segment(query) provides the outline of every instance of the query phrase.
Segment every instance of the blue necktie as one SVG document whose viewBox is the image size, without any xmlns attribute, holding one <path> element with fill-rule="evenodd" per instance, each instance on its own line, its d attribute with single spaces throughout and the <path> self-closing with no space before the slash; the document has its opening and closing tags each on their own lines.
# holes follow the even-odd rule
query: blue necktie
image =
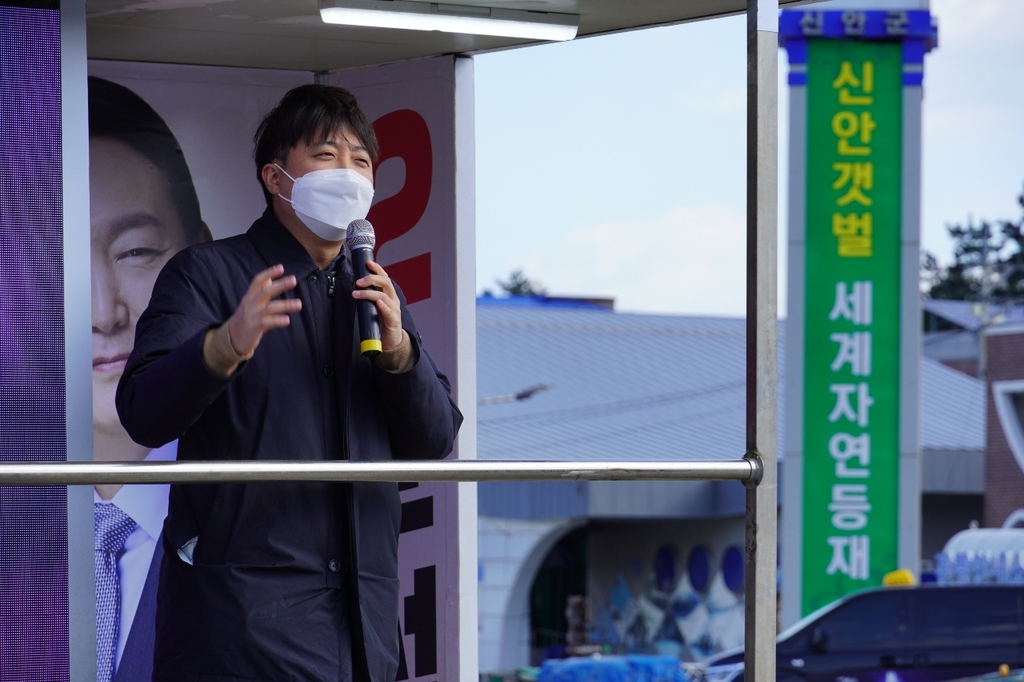
<svg viewBox="0 0 1024 682">
<path fill-rule="evenodd" d="M 116 505 L 107 503 L 95 503 L 94 510 L 96 605 L 97 649 L 97 682 L 111 682 L 115 666 L 115 652 L 120 618 L 121 592 L 117 564 L 126 540 L 136 527 L 136 523 Z"/>
</svg>

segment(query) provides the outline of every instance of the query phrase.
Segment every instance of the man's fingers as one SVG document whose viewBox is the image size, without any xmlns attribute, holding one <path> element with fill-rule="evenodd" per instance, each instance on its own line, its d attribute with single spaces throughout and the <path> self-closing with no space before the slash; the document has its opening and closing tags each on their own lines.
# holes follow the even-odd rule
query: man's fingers
<svg viewBox="0 0 1024 682">
<path fill-rule="evenodd" d="M 301 310 L 301 299 L 278 299 L 269 301 L 264 305 L 252 308 L 250 312 L 253 327 L 252 331 L 257 343 L 262 335 L 268 330 L 289 324 L 290 315 Z"/>
<path fill-rule="evenodd" d="M 381 333 L 381 339 L 384 350 L 390 350 L 396 348 L 403 342 L 404 334 L 401 324 L 401 309 L 395 285 L 381 266 L 373 261 L 367 261 L 367 267 L 371 274 L 365 276 L 356 281 L 356 285 L 360 288 L 353 291 L 353 297 L 358 299 L 372 301 L 380 313 Z"/>
<path fill-rule="evenodd" d="M 269 302 L 264 309 L 265 313 L 273 315 L 293 313 L 301 310 L 301 300 L 297 299 L 280 299 Z"/>
<path fill-rule="evenodd" d="M 267 330 L 284 327 L 290 325 L 291 317 L 286 314 L 280 314 L 274 315 L 268 314 L 263 316 L 262 321 L 263 330 Z"/>
<path fill-rule="evenodd" d="M 258 300 L 263 305 L 267 305 L 269 301 L 274 300 L 286 292 L 295 289 L 295 275 L 291 274 L 286 277 L 279 280 L 274 280 L 273 284 L 261 291 Z"/>
<path fill-rule="evenodd" d="M 262 336 L 267 330 L 289 325 L 290 314 L 301 310 L 301 299 L 283 299 L 278 297 L 297 286 L 297 281 L 293 275 L 283 276 L 284 270 L 283 265 L 277 264 L 261 271 L 254 276 L 247 291 L 235 313 L 230 320 L 229 330 L 236 351 L 243 356 L 254 351 Z"/>
<path fill-rule="evenodd" d="M 291 282 L 290 288 L 295 287 L 295 278 L 292 274 L 283 278 L 284 270 L 283 265 L 279 264 L 265 269 L 256 274 L 251 281 L 247 294 L 261 293 L 266 291 L 271 288 L 284 283 Z"/>
<path fill-rule="evenodd" d="M 268 267 L 256 274 L 251 281 L 249 291 L 257 291 L 262 289 L 275 278 L 279 277 L 283 274 L 284 270 L 282 263 Z"/>
<path fill-rule="evenodd" d="M 296 282 L 294 273 L 275 280 L 267 281 L 259 290 L 259 294 L 264 298 L 274 298 L 290 290 L 295 289 Z"/>
<path fill-rule="evenodd" d="M 297 283 L 295 276 L 291 275 L 281 277 L 274 279 L 265 275 L 275 272 L 280 275 L 280 266 L 275 266 L 260 273 L 255 277 L 249 289 L 243 298 L 242 305 L 247 305 L 258 309 L 267 305 L 269 301 L 296 287 Z"/>
<path fill-rule="evenodd" d="M 376 287 L 390 294 L 394 294 L 394 285 L 385 271 L 379 264 L 374 261 L 367 261 L 367 266 L 371 274 L 359 279 L 356 283 L 357 286 L 369 288 L 370 287 Z"/>
</svg>

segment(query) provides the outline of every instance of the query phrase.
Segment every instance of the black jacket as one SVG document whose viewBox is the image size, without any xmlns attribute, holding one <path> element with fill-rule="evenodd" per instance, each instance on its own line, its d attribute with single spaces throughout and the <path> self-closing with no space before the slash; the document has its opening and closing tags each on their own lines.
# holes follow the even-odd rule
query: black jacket
<svg viewBox="0 0 1024 682">
<path fill-rule="evenodd" d="M 138 321 L 135 346 L 118 387 L 116 404 L 122 423 L 135 441 L 154 448 L 178 437 L 181 460 L 323 459 L 379 460 L 446 457 L 463 418 L 450 397 L 450 384 L 424 350 L 402 297 L 403 324 L 413 342 L 416 363 L 408 373 L 390 374 L 359 354 L 350 268 L 341 267 L 336 278 L 328 277 L 268 210 L 246 234 L 189 248 L 171 259 L 158 277 L 149 307 Z M 371 682 L 393 682 L 397 668 L 397 549 L 401 510 L 395 483 L 225 483 L 172 486 L 163 536 L 165 555 L 160 578 L 154 680 L 346 680 L 351 626 L 360 629 Z M 204 333 L 232 315 L 256 272 L 278 263 L 299 282 L 291 293 L 304 303 L 289 326 L 266 333 L 251 359 L 227 380 L 208 372 L 200 355 Z M 192 566 L 179 559 L 177 549 L 198 535 Z M 359 597 L 349 621 L 352 593 Z"/>
</svg>

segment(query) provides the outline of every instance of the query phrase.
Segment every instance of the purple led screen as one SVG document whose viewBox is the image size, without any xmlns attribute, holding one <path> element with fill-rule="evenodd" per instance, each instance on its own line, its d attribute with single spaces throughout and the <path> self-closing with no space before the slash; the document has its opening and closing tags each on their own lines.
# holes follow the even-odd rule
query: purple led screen
<svg viewBox="0 0 1024 682">
<path fill-rule="evenodd" d="M 60 47 L 59 15 L 57 10 L 0 6 L 0 165 L 5 179 L 0 184 L 0 461 L 64 460 L 66 456 L 64 368 Z M 68 620 L 66 488 L 0 487 L 0 680 L 55 681 L 68 680 Z"/>
</svg>

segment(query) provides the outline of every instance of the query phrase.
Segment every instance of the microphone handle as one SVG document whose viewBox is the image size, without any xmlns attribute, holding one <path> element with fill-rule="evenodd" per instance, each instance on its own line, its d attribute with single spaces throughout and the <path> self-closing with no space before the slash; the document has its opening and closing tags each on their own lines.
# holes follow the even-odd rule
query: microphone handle
<svg viewBox="0 0 1024 682">
<path fill-rule="evenodd" d="M 378 309 L 373 301 L 357 300 L 356 304 L 360 335 L 360 351 L 362 355 L 369 357 L 378 355 L 382 352 L 382 348 Z M 367 263 L 372 257 L 372 249 L 367 246 L 361 246 L 350 250 L 354 278 L 357 280 L 370 274 Z"/>
</svg>

